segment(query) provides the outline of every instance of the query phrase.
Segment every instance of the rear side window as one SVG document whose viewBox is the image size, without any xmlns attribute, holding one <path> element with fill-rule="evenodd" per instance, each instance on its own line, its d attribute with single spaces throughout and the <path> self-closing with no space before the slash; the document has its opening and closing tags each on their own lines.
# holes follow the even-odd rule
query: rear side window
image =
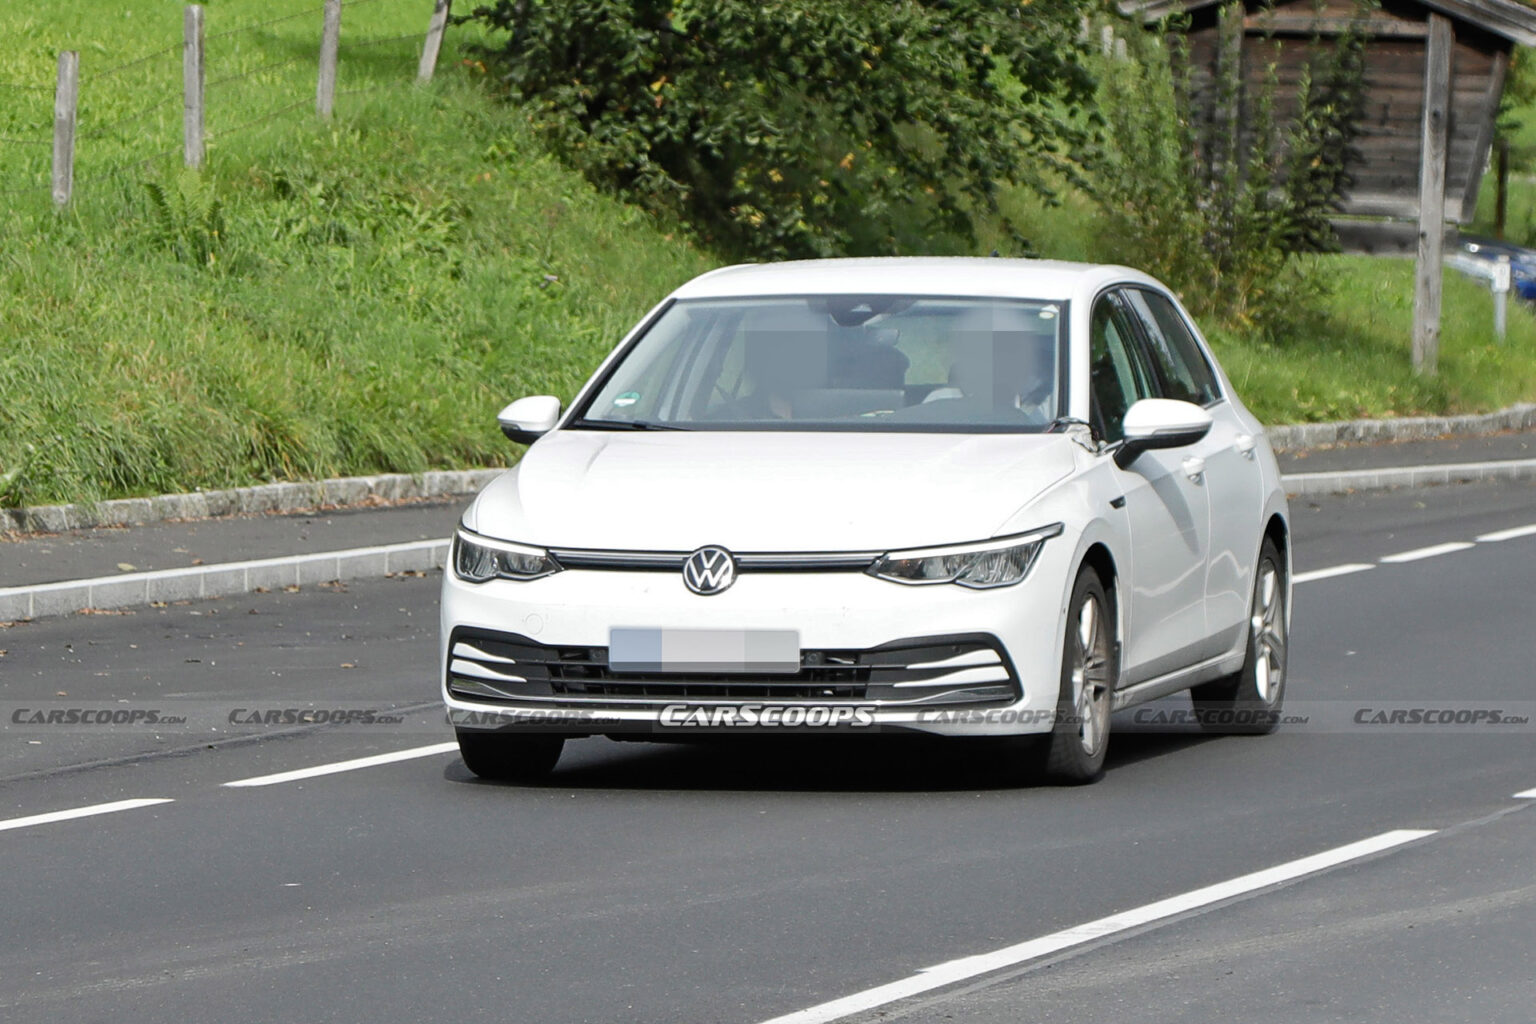
<svg viewBox="0 0 1536 1024">
<path fill-rule="evenodd" d="M 1125 293 L 1147 339 L 1148 354 L 1155 365 L 1161 386 L 1161 397 L 1205 405 L 1220 398 L 1215 375 L 1184 319 L 1170 300 L 1158 293 L 1137 288 L 1128 288 Z"/>
</svg>

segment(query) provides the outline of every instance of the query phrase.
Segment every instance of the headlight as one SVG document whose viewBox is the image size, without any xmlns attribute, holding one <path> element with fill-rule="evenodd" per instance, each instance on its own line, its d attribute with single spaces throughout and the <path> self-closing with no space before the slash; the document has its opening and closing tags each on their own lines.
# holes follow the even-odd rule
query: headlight
<svg viewBox="0 0 1536 1024">
<path fill-rule="evenodd" d="M 876 577 L 906 584 L 929 584 L 952 583 L 975 589 L 985 589 L 1017 584 L 1028 574 L 1046 540 L 1063 532 L 1061 523 L 1056 524 L 1026 533 L 980 542 L 951 546 L 888 552 L 881 556 L 867 571 Z"/>
<path fill-rule="evenodd" d="M 517 580 L 531 580 L 560 571 L 562 567 L 543 549 L 488 538 L 472 533 L 461 527 L 455 534 L 451 558 L 454 573 L 460 579 L 474 583 L 481 583 L 497 578 Z"/>
</svg>

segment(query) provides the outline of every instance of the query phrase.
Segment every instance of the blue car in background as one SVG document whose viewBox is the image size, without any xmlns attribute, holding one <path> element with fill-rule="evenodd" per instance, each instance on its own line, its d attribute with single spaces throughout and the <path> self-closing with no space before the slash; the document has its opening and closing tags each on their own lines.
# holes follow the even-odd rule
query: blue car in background
<svg viewBox="0 0 1536 1024">
<path fill-rule="evenodd" d="M 1511 290 L 1515 296 L 1528 302 L 1536 303 L 1536 250 L 1526 248 L 1504 241 L 1463 236 L 1458 247 L 1458 253 L 1464 261 L 1480 263 L 1496 263 L 1500 256 L 1508 256 L 1511 268 Z M 1462 266 L 1458 268 L 1470 272 L 1474 269 L 1470 266 Z"/>
</svg>

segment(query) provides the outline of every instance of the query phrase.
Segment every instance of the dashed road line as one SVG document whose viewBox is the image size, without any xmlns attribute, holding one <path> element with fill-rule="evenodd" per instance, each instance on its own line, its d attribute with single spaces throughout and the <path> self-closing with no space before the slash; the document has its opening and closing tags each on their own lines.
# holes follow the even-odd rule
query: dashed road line
<svg viewBox="0 0 1536 1024">
<path fill-rule="evenodd" d="M 1531 789 L 1513 794 L 1513 797 L 1517 799 L 1536 799 L 1536 788 Z"/>
<path fill-rule="evenodd" d="M 98 804 L 4 820 L 0 820 L 0 831 L 15 829 L 111 813 L 173 802 L 170 798 L 141 798 Z"/>
<path fill-rule="evenodd" d="M 920 970 L 910 977 L 771 1019 L 763 1024 L 825 1024 L 927 992 L 1136 929 L 1383 852 L 1432 835 L 1435 830 L 1396 830 L 1152 903 L 988 953 L 953 960 Z"/>
<path fill-rule="evenodd" d="M 1492 532 L 1481 535 L 1476 538 L 1479 543 L 1500 542 L 1517 538 L 1536 535 L 1536 523 L 1524 526 L 1511 528 Z"/>
<path fill-rule="evenodd" d="M 1372 569 L 1374 565 L 1366 563 L 1350 563 L 1295 574 L 1291 582 L 1298 584 L 1366 571 Z"/>
<path fill-rule="evenodd" d="M 1398 564 L 1420 560 L 1470 549 L 1476 546 L 1473 542 L 1459 541 L 1439 544 L 1381 557 L 1378 561 L 1385 564 Z"/>
<path fill-rule="evenodd" d="M 225 787 L 261 787 L 345 772 L 412 759 L 426 757 L 458 750 L 457 742 L 447 742 L 425 746 L 289 771 L 231 781 L 221 784 Z"/>
</svg>

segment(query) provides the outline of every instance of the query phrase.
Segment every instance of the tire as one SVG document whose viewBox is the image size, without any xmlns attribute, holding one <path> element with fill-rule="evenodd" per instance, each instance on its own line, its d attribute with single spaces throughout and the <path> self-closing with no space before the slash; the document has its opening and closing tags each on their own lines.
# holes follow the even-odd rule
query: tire
<svg viewBox="0 0 1536 1024">
<path fill-rule="evenodd" d="M 1058 784 L 1081 784 L 1093 782 L 1102 776 L 1108 746 L 1113 689 L 1118 679 L 1118 652 L 1114 608 L 1096 572 L 1086 565 L 1079 570 L 1068 608 L 1056 720 L 1045 746 L 1044 769 L 1047 779 Z"/>
<path fill-rule="evenodd" d="M 484 779 L 498 781 L 533 782 L 544 779 L 554 767 L 562 752 L 565 737 L 559 735 L 521 734 L 458 730 L 457 738 L 464 764 L 473 774 Z"/>
<path fill-rule="evenodd" d="M 1192 688 L 1191 699 L 1198 719 L 1204 731 L 1225 734 L 1260 735 L 1274 732 L 1278 728 L 1284 698 L 1288 648 L 1288 612 L 1283 561 L 1272 540 L 1264 540 L 1254 578 L 1254 591 L 1250 606 L 1249 633 L 1244 664 L 1236 675 Z"/>
</svg>

